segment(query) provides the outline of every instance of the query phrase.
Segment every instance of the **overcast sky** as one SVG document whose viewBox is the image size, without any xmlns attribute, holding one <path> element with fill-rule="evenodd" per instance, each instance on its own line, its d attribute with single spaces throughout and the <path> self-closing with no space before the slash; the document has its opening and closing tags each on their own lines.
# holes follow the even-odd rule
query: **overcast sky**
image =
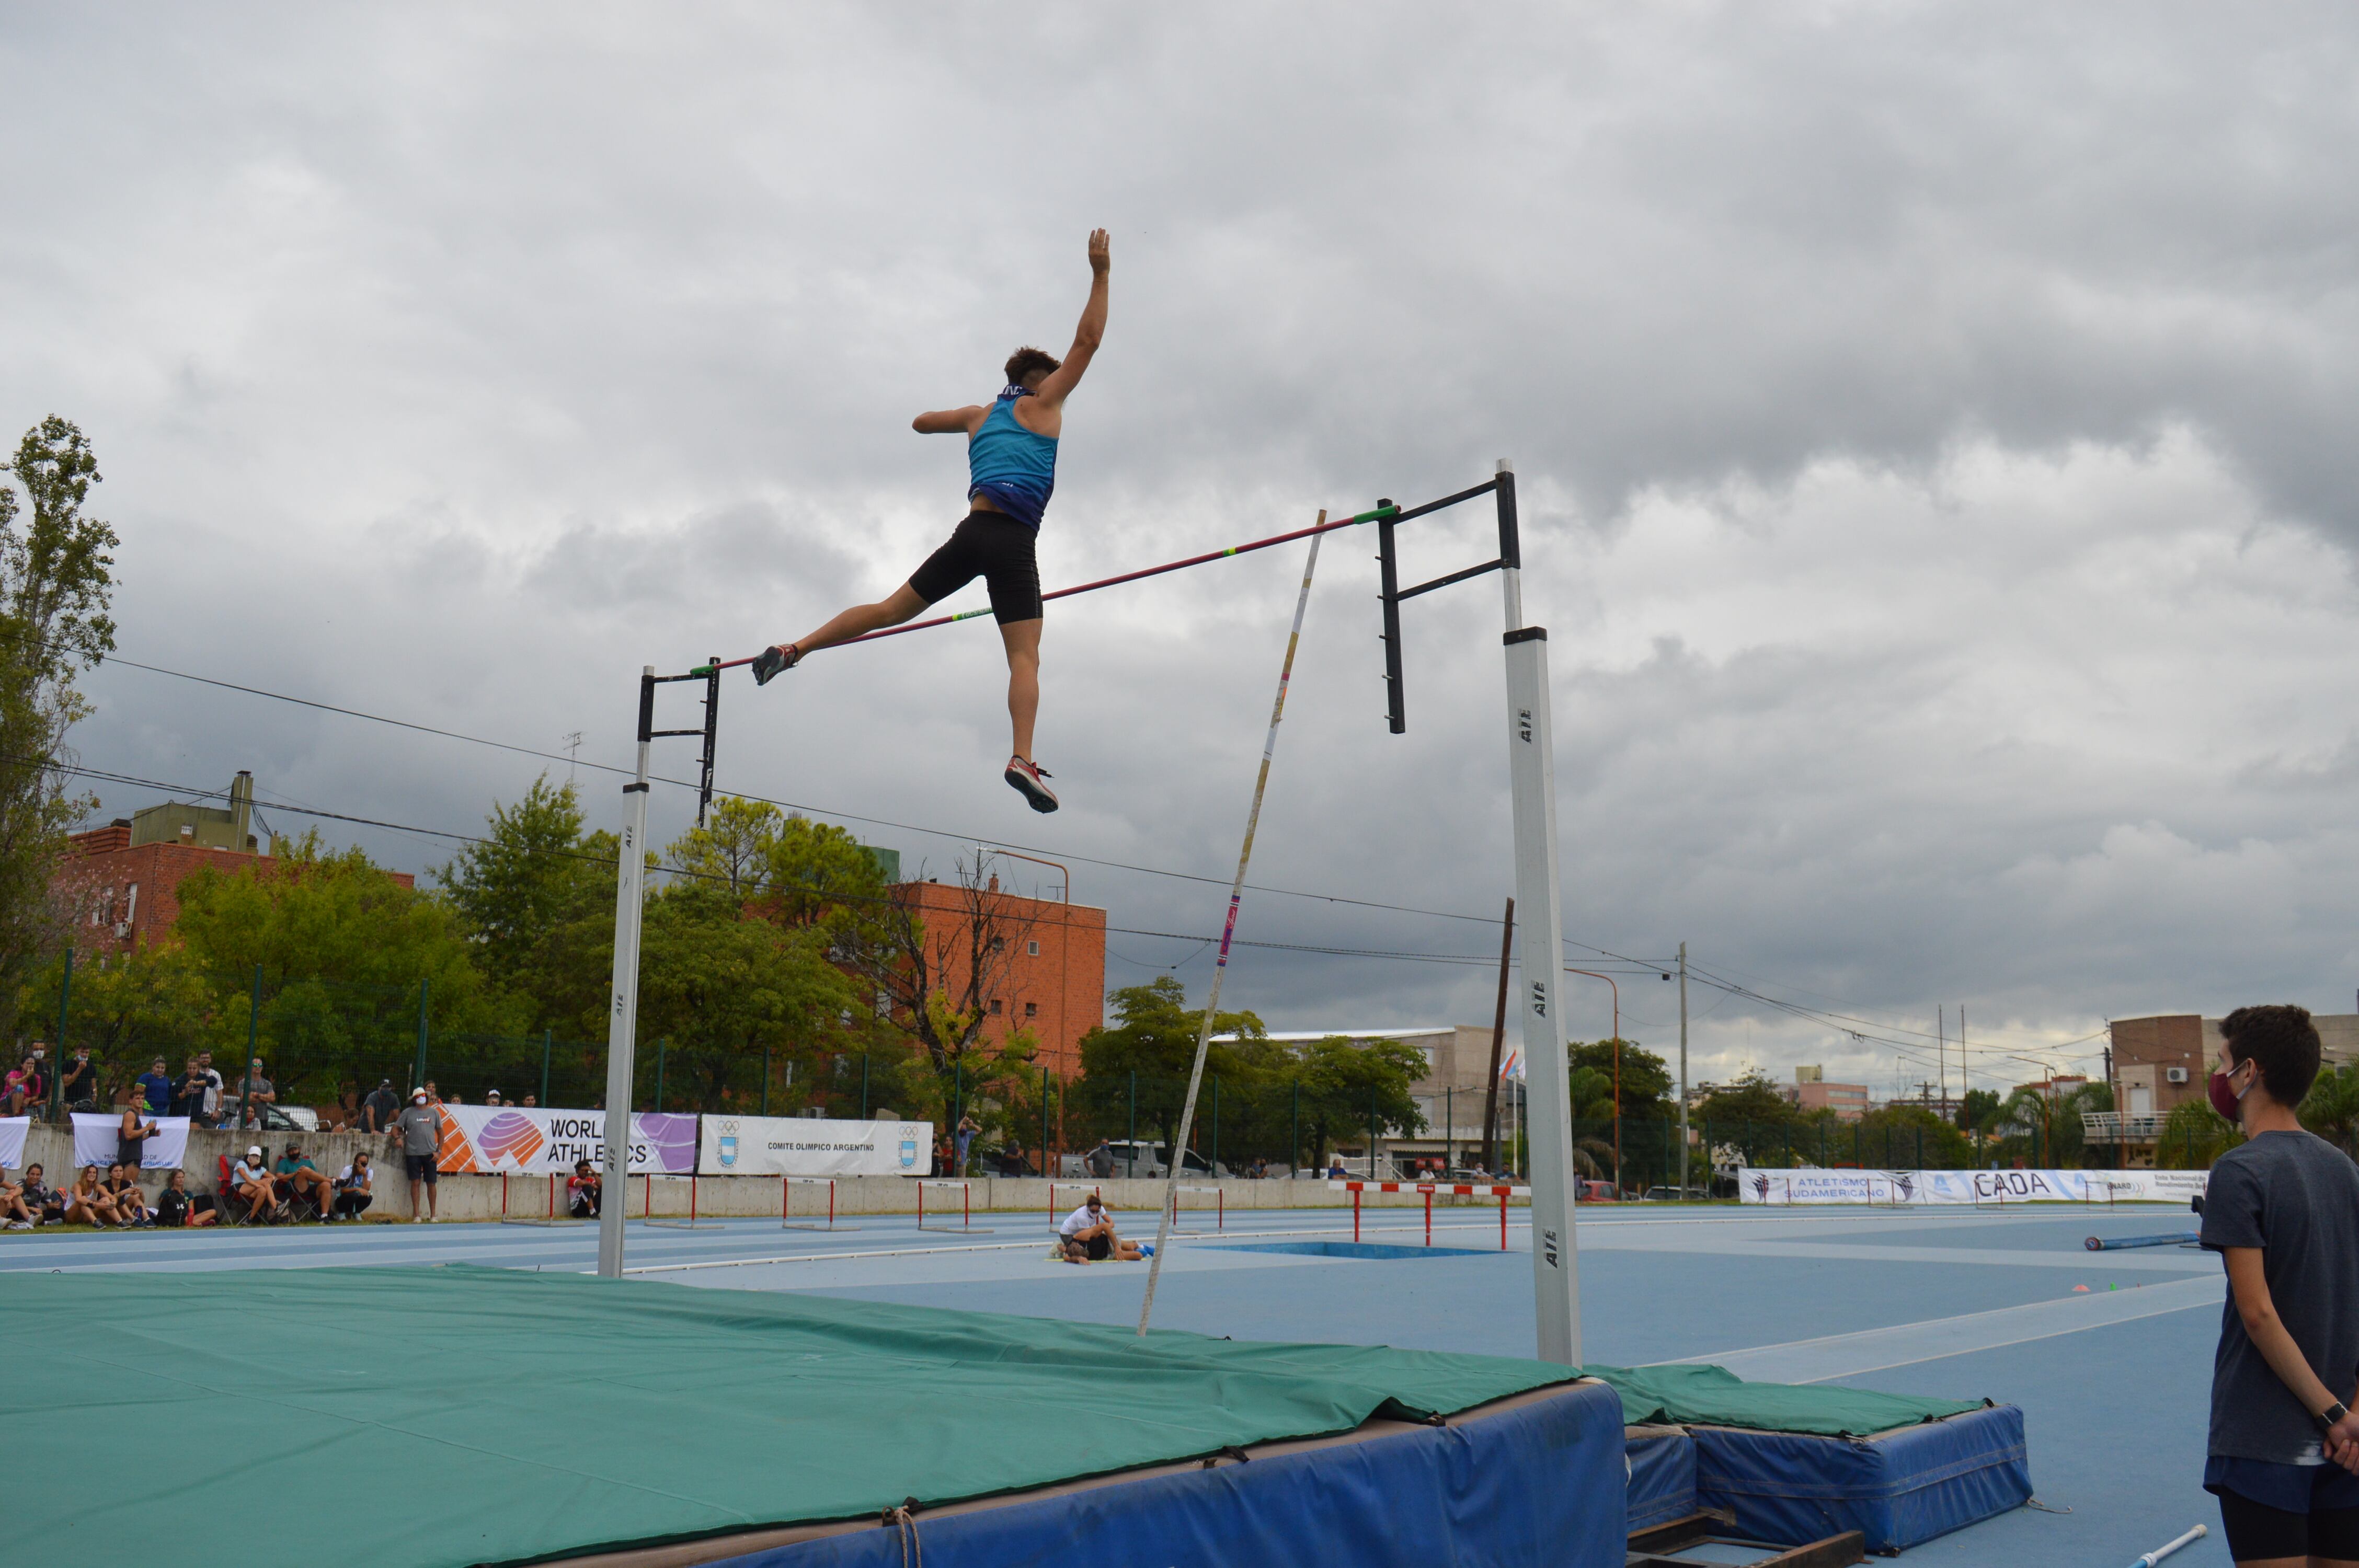
<svg viewBox="0 0 2359 1568">
<path fill-rule="evenodd" d="M 128 659 L 539 749 L 626 764 L 636 671 L 744 654 L 898 584 L 964 511 L 960 444 L 909 433 L 915 412 L 989 398 L 1018 342 L 1063 351 L 1086 289 L 1085 233 L 1113 231 L 1112 328 L 1070 411 L 1040 558 L 1057 586 L 1482 481 L 1505 456 L 1522 478 L 1528 619 L 1550 630 L 1568 937 L 1653 963 L 1682 941 L 1713 976 L 1859 1022 L 1862 1037 L 1716 988 L 1694 990 L 1696 1076 L 1814 1062 L 1886 1092 L 1930 1075 L 1936 1007 L 1967 1007 L 1978 1085 L 2033 1076 L 2019 1055 L 2093 1066 L 2104 1019 L 2282 999 L 2345 1012 L 2359 984 L 2359 755 L 2354 129 L 2359 22 L 2344 6 L 1204 6 L 1181 16 L 1096 9 L 562 6 L 10 7 L 0 18 L 0 132 L 17 176 L 0 240 L 0 427 L 62 414 L 91 434 L 106 477 L 92 508 L 120 528 L 119 648 Z M 977 838 L 1212 879 L 1196 882 L 1074 862 L 1074 893 L 1127 933 L 1217 931 L 1302 558 L 1293 546 L 1049 608 L 1038 752 L 1068 805 L 1040 819 L 1001 783 L 1004 670 L 987 622 L 818 657 L 769 688 L 725 688 L 722 787 L 808 806 L 937 871 Z M 1283 1029 L 1489 1020 L 1500 900 L 1511 890 L 1496 579 L 1407 607 L 1408 734 L 1385 733 L 1372 536 L 1329 537 L 1264 817 L 1254 881 L 1481 920 L 1251 895 L 1239 933 L 1257 941 L 1466 957 L 1464 965 L 1242 949 L 1228 995 Z M 87 680 L 98 712 L 74 737 L 89 766 L 205 788 L 251 767 L 265 799 L 465 832 L 545 763 L 111 665 Z M 1419 578 L 1488 558 L 1488 516 L 1475 508 L 1402 530 Z M 1202 944 L 1114 935 L 1108 984 L 1210 973 Z M 1672 986 L 1625 975 L 1625 1034 L 1675 1044 Z M 418 871 L 448 857 L 437 839 L 323 824 Z M 1608 1032 L 1606 988 L 1576 981 L 1574 1032 Z M 617 780 L 582 773 L 592 821 L 619 820 Z M 659 841 L 693 812 L 678 789 L 655 795 Z M 165 797 L 109 784 L 103 816 Z"/>
</svg>

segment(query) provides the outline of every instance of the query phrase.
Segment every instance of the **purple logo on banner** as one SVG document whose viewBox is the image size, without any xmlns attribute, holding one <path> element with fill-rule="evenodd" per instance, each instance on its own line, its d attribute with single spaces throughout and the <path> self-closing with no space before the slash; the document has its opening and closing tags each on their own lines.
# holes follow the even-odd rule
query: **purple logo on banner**
<svg viewBox="0 0 2359 1568">
<path fill-rule="evenodd" d="M 652 1168 L 661 1173 L 688 1173 L 695 1171 L 699 1118 L 693 1113 L 637 1113 L 634 1119 L 637 1131 L 649 1146 Z"/>
</svg>

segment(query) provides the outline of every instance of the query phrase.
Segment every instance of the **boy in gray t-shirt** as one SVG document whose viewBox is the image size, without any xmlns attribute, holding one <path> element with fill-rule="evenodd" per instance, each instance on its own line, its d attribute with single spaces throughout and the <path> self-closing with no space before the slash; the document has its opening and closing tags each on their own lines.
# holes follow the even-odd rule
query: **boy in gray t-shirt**
<svg viewBox="0 0 2359 1568">
<path fill-rule="evenodd" d="M 2321 1042 L 2310 1014 L 2299 1006 L 2241 1007 L 2223 1021 L 2223 1055 L 2209 1084 L 2213 1108 L 2240 1121 L 2249 1140 L 2215 1162 L 2203 1200 L 2201 1244 L 2223 1254 L 2230 1289 L 2214 1363 L 2205 1488 L 2218 1496 L 2232 1556 L 2238 1563 L 2359 1560 L 2359 1420 L 2346 1407 L 2359 1399 L 2359 1168 L 2343 1152 L 2302 1129 L 2294 1112 L 2320 1070 Z"/>
</svg>

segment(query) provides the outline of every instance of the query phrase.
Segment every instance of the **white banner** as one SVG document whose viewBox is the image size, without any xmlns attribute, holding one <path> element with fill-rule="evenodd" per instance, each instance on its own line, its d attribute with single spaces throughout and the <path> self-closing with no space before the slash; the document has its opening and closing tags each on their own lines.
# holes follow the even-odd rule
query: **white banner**
<svg viewBox="0 0 2359 1568">
<path fill-rule="evenodd" d="M 2098 1204 L 2112 1202 L 2161 1202 L 2183 1206 L 2204 1192 L 2208 1173 L 2202 1171 L 2098 1170 L 1940 1170 L 1768 1169 L 1745 1168 L 1739 1172 L 1739 1197 L 1743 1204 L 1772 1206 L 1828 1204 L 1992 1206 L 2033 1202 Z"/>
<path fill-rule="evenodd" d="M 578 1159 L 603 1165 L 605 1113 L 594 1110 L 440 1105 L 441 1132 L 436 1165 L 440 1173 L 553 1173 L 571 1174 Z M 695 1166 L 697 1117 L 690 1113 L 634 1113 L 627 1169 L 630 1173 L 690 1173 Z"/>
<path fill-rule="evenodd" d="M 798 1176 L 927 1175 L 930 1170 L 934 1127 L 930 1122 L 875 1121 L 705 1115 L 701 1119 L 698 1169 L 703 1173 Z"/>
<path fill-rule="evenodd" d="M 120 1150 L 120 1114 L 73 1112 L 72 1122 L 75 1168 L 94 1164 L 103 1170 L 115 1162 Z M 161 1130 L 155 1135 L 140 1141 L 142 1169 L 175 1169 L 183 1164 L 190 1121 L 190 1117 L 148 1117 L 143 1111 L 142 1119 Z"/>
<path fill-rule="evenodd" d="M 0 1171 L 21 1171 L 27 1138 L 30 1124 L 30 1117 L 0 1118 Z"/>
</svg>

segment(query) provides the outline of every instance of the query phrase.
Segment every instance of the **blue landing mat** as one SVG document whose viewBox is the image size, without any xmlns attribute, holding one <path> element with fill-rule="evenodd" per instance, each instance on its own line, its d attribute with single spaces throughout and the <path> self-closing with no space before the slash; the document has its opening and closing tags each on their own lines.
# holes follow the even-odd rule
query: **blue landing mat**
<svg viewBox="0 0 2359 1568">
<path fill-rule="evenodd" d="M 1763 1541 L 1796 1545 L 1854 1529 L 1862 1532 L 1871 1553 L 1900 1551 L 2023 1505 L 2031 1495 L 2022 1411 L 2006 1404 L 1859 1439 L 1827 1437 L 1700 1426 L 1694 1428 L 1699 1506 L 1734 1510 L 1739 1532 Z"/>
</svg>

